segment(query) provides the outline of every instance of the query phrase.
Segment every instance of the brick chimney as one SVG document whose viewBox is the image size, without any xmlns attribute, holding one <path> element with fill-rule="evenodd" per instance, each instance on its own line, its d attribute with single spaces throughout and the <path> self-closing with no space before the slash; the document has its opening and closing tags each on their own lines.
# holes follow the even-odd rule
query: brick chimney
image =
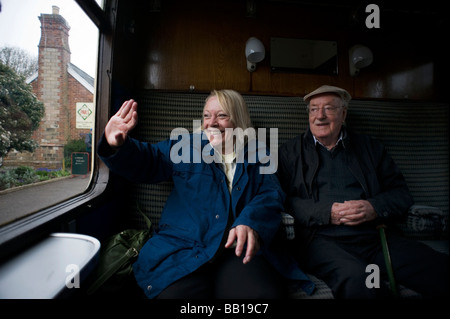
<svg viewBox="0 0 450 319">
<path fill-rule="evenodd" d="M 41 14 L 39 18 L 41 25 L 41 37 L 39 45 L 39 49 L 50 48 L 62 49 L 66 51 L 66 53 L 70 55 L 70 52 L 68 40 L 70 27 L 66 20 L 59 14 L 59 7 L 55 6 L 52 6 L 52 14 Z"/>
<path fill-rule="evenodd" d="M 45 163 L 45 167 L 61 168 L 64 155 L 64 145 L 67 141 L 69 132 L 68 121 L 68 103 L 67 99 L 68 81 L 68 74 L 67 70 L 70 59 L 70 51 L 68 39 L 70 27 L 66 20 L 59 13 L 59 7 L 53 5 L 52 10 L 52 14 L 42 14 L 38 17 L 41 23 L 41 36 L 39 45 L 38 68 L 37 96 L 39 100 L 43 102 L 45 107 L 45 115 L 41 122 L 40 128 L 34 134 L 35 140 L 39 143 L 40 147 L 35 151 L 35 161 Z"/>
</svg>

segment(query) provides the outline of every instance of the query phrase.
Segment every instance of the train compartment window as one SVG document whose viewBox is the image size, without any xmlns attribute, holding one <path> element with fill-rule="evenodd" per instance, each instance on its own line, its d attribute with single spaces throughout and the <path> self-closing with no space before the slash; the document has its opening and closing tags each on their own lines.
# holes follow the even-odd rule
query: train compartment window
<svg viewBox="0 0 450 319">
<path fill-rule="evenodd" d="M 100 32 L 99 27 L 82 8 L 81 3 L 92 3 L 100 9 L 103 1 L 31 0 L 18 1 L 0 0 L 0 142 L 0 241 L 4 242 L 1 231 L 15 223 L 31 217 L 37 219 L 43 211 L 62 205 L 70 199 L 85 193 L 90 189 L 95 171 L 94 150 L 95 143 L 97 63 Z"/>
</svg>

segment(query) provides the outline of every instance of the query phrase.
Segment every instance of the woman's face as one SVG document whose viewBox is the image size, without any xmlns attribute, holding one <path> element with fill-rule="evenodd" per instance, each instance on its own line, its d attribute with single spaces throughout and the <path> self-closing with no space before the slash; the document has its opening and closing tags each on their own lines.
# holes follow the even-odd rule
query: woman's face
<svg viewBox="0 0 450 319">
<path fill-rule="evenodd" d="M 216 148 L 222 149 L 222 153 L 225 154 L 230 153 L 225 151 L 225 146 L 229 145 L 231 148 L 233 144 L 232 142 L 233 130 L 225 130 L 228 128 L 235 129 L 231 121 L 229 114 L 225 113 L 220 105 L 216 96 L 211 96 L 205 105 L 203 112 L 203 127 L 206 134 L 212 146 Z M 231 142 L 231 144 L 225 142 L 227 141 Z"/>
</svg>

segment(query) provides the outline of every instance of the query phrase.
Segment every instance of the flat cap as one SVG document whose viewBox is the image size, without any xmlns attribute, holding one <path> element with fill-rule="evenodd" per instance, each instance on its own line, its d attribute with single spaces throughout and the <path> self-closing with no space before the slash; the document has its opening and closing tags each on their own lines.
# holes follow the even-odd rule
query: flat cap
<svg viewBox="0 0 450 319">
<path fill-rule="evenodd" d="M 309 102 L 309 99 L 314 96 L 319 94 L 328 93 L 333 93 L 339 95 L 345 102 L 349 102 L 351 99 L 351 95 L 344 89 L 335 86 L 323 85 L 318 88 L 310 93 L 304 96 L 304 101 Z"/>
</svg>

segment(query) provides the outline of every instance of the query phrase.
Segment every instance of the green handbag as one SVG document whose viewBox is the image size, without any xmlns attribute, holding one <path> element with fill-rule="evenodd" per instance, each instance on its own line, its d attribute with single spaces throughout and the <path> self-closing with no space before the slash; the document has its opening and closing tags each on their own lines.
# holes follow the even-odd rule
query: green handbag
<svg viewBox="0 0 450 319">
<path fill-rule="evenodd" d="M 92 276 L 93 280 L 86 292 L 88 295 L 99 294 L 115 294 L 121 292 L 125 294 L 128 288 L 135 286 L 132 264 L 136 261 L 140 250 L 151 236 L 151 220 L 143 213 L 138 209 L 147 224 L 147 229 L 143 230 L 132 229 L 128 229 L 112 236 L 106 240 L 100 251 L 99 262 Z"/>
</svg>

